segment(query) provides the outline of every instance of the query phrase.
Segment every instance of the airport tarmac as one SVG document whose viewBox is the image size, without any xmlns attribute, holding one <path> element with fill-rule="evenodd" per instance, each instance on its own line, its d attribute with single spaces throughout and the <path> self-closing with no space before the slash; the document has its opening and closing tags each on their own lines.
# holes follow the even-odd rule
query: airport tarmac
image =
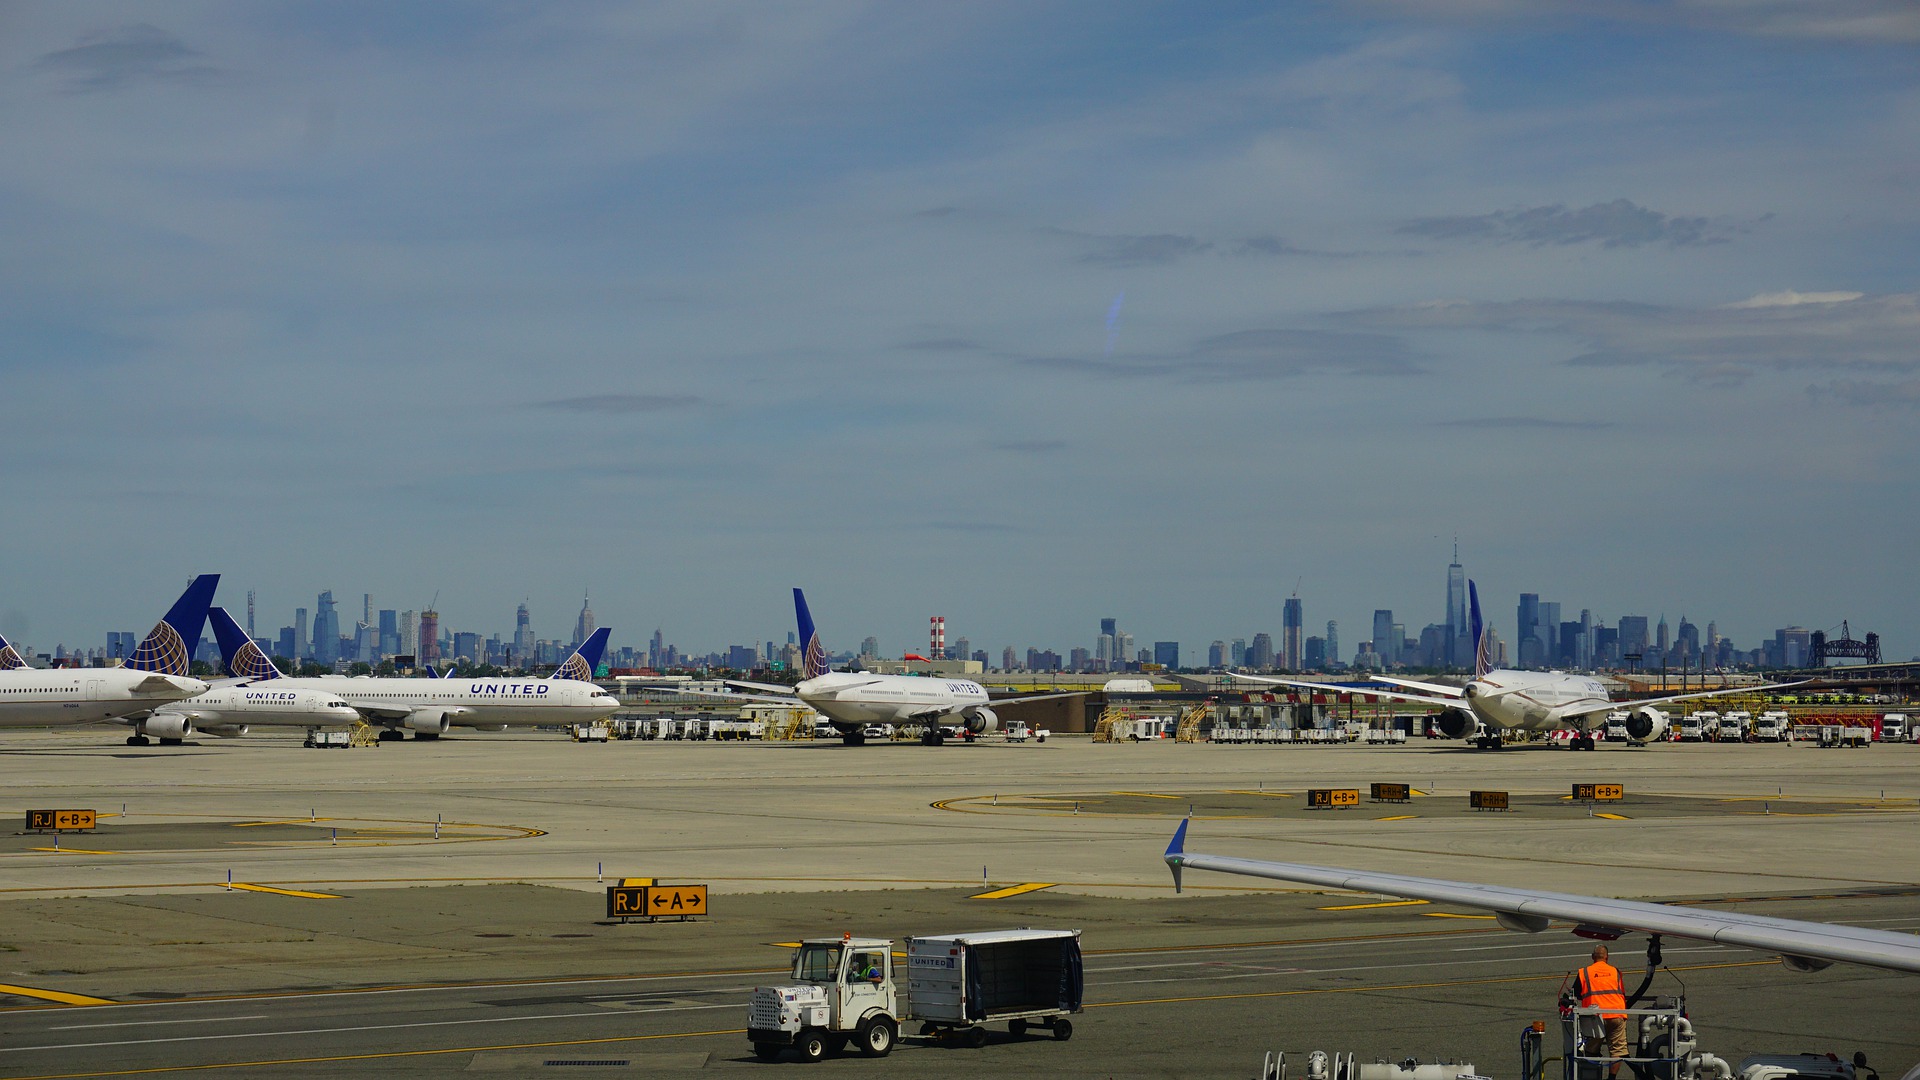
<svg viewBox="0 0 1920 1080">
<path fill-rule="evenodd" d="M 1485 754 L 1431 742 L 1392 748 L 1094 744 L 1075 738 L 1028 745 L 574 744 L 551 734 L 480 735 L 320 752 L 278 735 L 136 751 L 108 732 L 5 732 L 0 750 L 13 826 L 0 843 L 0 1077 L 227 1067 L 273 1074 L 766 1068 L 749 1057 L 740 1028 L 747 987 L 778 976 L 779 941 L 845 931 L 899 935 L 1030 924 L 1085 928 L 1090 1006 L 1070 1043 L 1002 1041 L 976 1052 L 907 1045 L 883 1063 L 848 1058 L 818 1068 L 941 1076 L 997 1072 L 1129 1076 L 1251 1076 L 1267 1048 L 1473 1059 L 1484 1075 L 1512 1075 L 1520 1025 L 1548 1015 L 1560 977 L 1584 957 L 1584 944 L 1560 931 L 1520 936 L 1430 905 L 1377 906 L 1374 898 L 1267 889 L 1254 880 L 1196 873 L 1176 898 L 1159 855 L 1181 816 L 1195 815 L 1189 849 L 1627 896 L 1728 900 L 1767 914 L 1920 930 L 1920 749 L 1686 745 L 1576 753 L 1540 747 Z M 1705 1048 L 1721 1054 L 1863 1050 L 1896 1076 L 1920 1057 L 1920 979 L 1844 965 L 1800 976 L 1755 953 L 1670 941 L 1667 962 L 1686 982 Z M 711 885 L 713 914 L 703 922 L 615 925 L 604 920 L 603 886 L 631 876 Z M 95 832 L 54 837 L 19 830 L 26 809 L 92 808 L 104 815 Z M 1623 801 L 1589 806 L 1561 798 L 1575 781 L 1623 784 Z M 1303 793 L 1313 787 L 1359 787 L 1360 807 L 1308 810 Z M 1363 801 L 1370 782 L 1403 782 L 1419 792 L 1408 805 Z M 1472 789 L 1511 791 L 1512 813 L 1468 810 Z M 548 1059 L 629 1064 L 545 1066 Z"/>
</svg>

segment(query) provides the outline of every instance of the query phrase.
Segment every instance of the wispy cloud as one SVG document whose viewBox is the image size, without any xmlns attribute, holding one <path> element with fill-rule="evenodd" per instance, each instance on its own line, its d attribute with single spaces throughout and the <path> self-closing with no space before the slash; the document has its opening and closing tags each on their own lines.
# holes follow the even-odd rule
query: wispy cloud
<svg viewBox="0 0 1920 1080">
<path fill-rule="evenodd" d="M 1213 243 L 1192 236 L 1164 233 L 1144 235 L 1088 236 L 1094 247 L 1080 256 L 1078 261 L 1119 267 L 1168 266 L 1188 257 L 1206 253 L 1214 248 Z"/>
<path fill-rule="evenodd" d="M 1897 408 L 1920 408 L 1920 378 L 1888 382 L 1838 380 L 1822 385 L 1809 386 L 1809 393 L 1816 398 L 1829 398 L 1857 406 Z"/>
<path fill-rule="evenodd" d="M 1920 41 L 1920 12 L 1907 0 L 1755 0 L 1734 3 L 1727 0 L 1678 0 L 1657 4 L 1599 4 L 1584 0 L 1374 0 L 1375 6 L 1391 8 L 1419 18 L 1480 21 L 1553 19 L 1568 16 L 1658 26 L 1674 26 L 1756 36 L 1881 45 Z"/>
<path fill-rule="evenodd" d="M 1192 383 L 1248 382 L 1325 374 L 1398 377 L 1424 374 L 1424 370 L 1406 344 L 1395 335 L 1298 329 L 1257 329 L 1230 333 L 1201 340 L 1180 355 L 1130 358 L 1037 357 L 1024 360 L 1027 365 L 1112 379 L 1169 379 Z"/>
<path fill-rule="evenodd" d="M 1521 334 L 1557 334 L 1571 338 L 1584 349 L 1566 362 L 1585 367 L 1654 366 L 1703 382 L 1733 385 L 1763 370 L 1822 369 L 1868 372 L 1906 372 L 1920 369 L 1920 294 L 1861 295 L 1835 292 L 1779 295 L 1836 297 L 1818 302 L 1748 302 L 1720 307 L 1690 308 L 1638 303 L 1538 299 L 1507 302 L 1441 302 L 1347 313 L 1342 321 L 1371 328 L 1477 330 Z"/>
<path fill-rule="evenodd" d="M 1638 247 L 1652 244 L 1673 247 L 1692 247 L 1727 242 L 1725 233 L 1704 217 L 1672 216 L 1637 205 L 1626 198 L 1573 210 L 1558 204 L 1477 215 L 1421 218 L 1400 226 L 1398 233 L 1444 240 L 1481 241 L 1539 246 L 1596 243 L 1606 247 Z"/>
<path fill-rule="evenodd" d="M 538 403 L 538 407 L 580 413 L 605 414 L 642 414 L 667 412 L 695 407 L 705 403 L 701 397 L 687 395 L 652 395 L 611 393 L 552 400 Z"/>
<path fill-rule="evenodd" d="M 982 351 L 984 346 L 969 339 L 954 337 L 915 340 L 901 343 L 898 347 L 903 350 L 926 352 L 953 352 Z"/>
<path fill-rule="evenodd" d="M 1440 427 L 1487 430 L 1520 429 L 1573 431 L 1580 430 L 1599 430 L 1619 427 L 1617 423 L 1609 421 L 1586 421 L 1524 416 L 1506 416 L 1501 417 L 1467 418 L 1434 421 L 1431 426 Z"/>
<path fill-rule="evenodd" d="M 202 55 L 172 34 L 153 25 L 141 23 L 87 35 L 74 46 L 42 55 L 36 62 L 36 68 L 66 75 L 65 89 L 75 93 L 110 91 L 141 82 L 186 82 L 206 80 L 218 74 L 218 69 L 197 59 Z"/>
</svg>

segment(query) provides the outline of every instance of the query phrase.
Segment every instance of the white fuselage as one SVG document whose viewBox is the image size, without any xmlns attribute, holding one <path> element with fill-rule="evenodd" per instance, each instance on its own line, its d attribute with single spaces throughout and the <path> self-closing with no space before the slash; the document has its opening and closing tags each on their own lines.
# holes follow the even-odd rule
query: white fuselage
<svg viewBox="0 0 1920 1080">
<path fill-rule="evenodd" d="M 297 688 L 281 688 L 274 682 L 217 687 L 197 697 L 167 705 L 155 711 L 157 715 L 179 715 L 190 719 L 194 726 L 204 730 L 223 726 L 320 728 L 349 726 L 359 720 L 359 715 L 347 701 L 333 693 Z"/>
<path fill-rule="evenodd" d="M 202 680 L 123 668 L 68 668 L 46 669 L 19 668 L 0 672 L 0 727 L 60 725 L 96 722 L 148 710 L 205 692 L 209 685 Z"/>
<path fill-rule="evenodd" d="M 967 680 L 935 677 L 884 675 L 850 672 L 830 672 L 798 683 L 793 689 L 801 700 L 839 726 L 849 728 L 875 724 L 922 723 L 931 719 L 957 717 L 969 710 L 989 706 L 989 694 L 980 684 Z"/>
<path fill-rule="evenodd" d="M 1605 685 L 1591 677 L 1557 673 L 1495 669 L 1471 681 L 1464 688 L 1465 702 L 1475 717 L 1491 728 L 1537 731 L 1569 726 L 1581 728 L 1604 726 L 1605 712 L 1573 716 L 1568 714 L 1607 705 L 1611 699 Z"/>
<path fill-rule="evenodd" d="M 255 688 L 312 690 L 339 696 L 377 725 L 412 712 L 444 715 L 451 726 L 491 728 L 553 724 L 589 723 L 609 715 L 620 707 L 616 697 L 596 684 L 572 680 L 487 678 L 457 679 L 322 676 L 317 678 L 281 678 L 250 683 Z"/>
</svg>

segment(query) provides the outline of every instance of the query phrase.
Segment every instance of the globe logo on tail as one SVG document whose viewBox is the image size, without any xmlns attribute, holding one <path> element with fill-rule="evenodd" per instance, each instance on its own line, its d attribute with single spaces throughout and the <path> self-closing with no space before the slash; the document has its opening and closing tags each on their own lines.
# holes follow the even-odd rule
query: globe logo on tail
<svg viewBox="0 0 1920 1080">
<path fill-rule="evenodd" d="M 554 675 L 556 679 L 587 682 L 593 680 L 593 673 L 584 658 L 577 651 L 562 665 L 557 669 Z"/>
<path fill-rule="evenodd" d="M 250 639 L 236 653 L 230 665 L 232 676 L 250 679 L 272 679 L 280 674 L 266 654 Z"/>
<path fill-rule="evenodd" d="M 134 655 L 125 666 L 131 669 L 185 677 L 190 674 L 189 654 L 184 641 L 172 625 L 163 620 L 155 626 L 137 648 Z"/>
<path fill-rule="evenodd" d="M 11 643 L 7 642 L 4 638 L 0 638 L 0 671 L 21 669 L 28 666 Z"/>
</svg>

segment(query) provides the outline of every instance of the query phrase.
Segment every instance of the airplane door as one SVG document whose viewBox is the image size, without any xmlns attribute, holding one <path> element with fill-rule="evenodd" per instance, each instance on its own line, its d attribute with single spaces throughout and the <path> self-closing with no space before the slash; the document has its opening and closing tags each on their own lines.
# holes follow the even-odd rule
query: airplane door
<svg viewBox="0 0 1920 1080">
<path fill-rule="evenodd" d="M 99 701 L 104 699 L 104 680 L 90 679 L 86 681 L 86 701 Z"/>
</svg>

